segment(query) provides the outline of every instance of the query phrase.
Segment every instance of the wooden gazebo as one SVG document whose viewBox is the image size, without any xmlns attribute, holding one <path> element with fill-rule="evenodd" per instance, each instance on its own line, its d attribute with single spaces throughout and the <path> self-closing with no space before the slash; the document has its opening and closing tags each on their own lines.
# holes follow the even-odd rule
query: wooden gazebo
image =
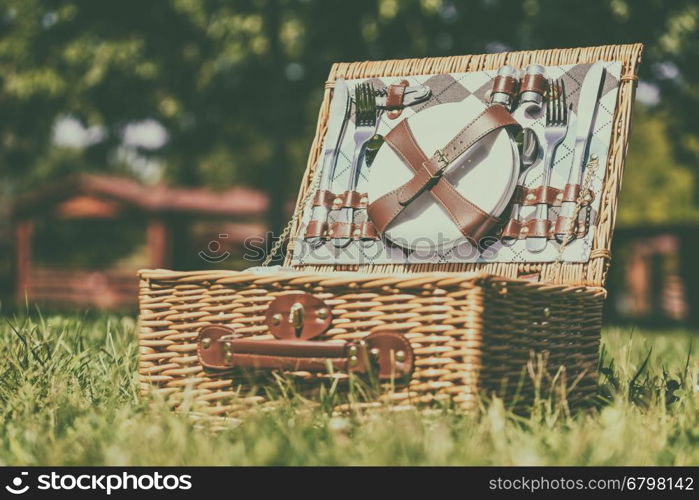
<svg viewBox="0 0 699 500">
<path fill-rule="evenodd" d="M 115 220 L 125 217 L 145 224 L 147 254 L 144 262 L 150 268 L 173 267 L 173 230 L 194 217 L 221 221 L 230 237 L 227 244 L 241 243 L 248 235 L 261 235 L 266 230 L 261 218 L 267 209 L 268 200 L 265 194 L 247 188 L 237 187 L 217 192 L 205 189 L 170 187 L 162 185 L 148 187 L 128 178 L 82 174 L 28 193 L 15 200 L 12 213 L 14 228 L 16 267 L 16 297 L 21 304 L 25 301 L 55 305 L 93 305 L 101 308 L 122 309 L 133 307 L 137 300 L 137 284 L 136 269 L 112 269 L 108 268 L 86 269 L 67 268 L 59 265 L 46 266 L 34 262 L 32 249 L 35 223 L 39 218 L 46 217 L 53 221 L 91 219 Z"/>
</svg>

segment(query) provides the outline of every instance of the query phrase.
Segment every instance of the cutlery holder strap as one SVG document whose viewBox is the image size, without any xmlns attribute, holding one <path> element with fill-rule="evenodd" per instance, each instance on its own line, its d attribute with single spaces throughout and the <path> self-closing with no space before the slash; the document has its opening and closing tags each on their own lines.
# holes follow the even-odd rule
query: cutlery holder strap
<svg viewBox="0 0 699 500">
<path fill-rule="evenodd" d="M 336 222 L 330 225 L 325 221 L 311 220 L 308 224 L 305 233 L 305 238 L 322 238 L 331 237 L 346 238 L 364 240 L 375 240 L 379 239 L 378 233 L 373 223 L 369 221 L 358 223 L 351 223 Z"/>
<path fill-rule="evenodd" d="M 340 195 L 339 195 L 327 190 L 317 190 L 312 201 L 312 206 L 315 207 L 321 206 L 330 209 L 350 208 L 357 209 L 362 209 L 367 208 L 367 194 L 354 191 L 347 191 Z"/>
<path fill-rule="evenodd" d="M 305 234 L 305 238 L 319 238 L 324 237 L 328 229 L 328 225 L 326 221 L 316 220 L 310 220 L 306 228 Z"/>
<path fill-rule="evenodd" d="M 500 235 L 501 239 L 512 240 L 521 240 L 530 237 L 554 239 L 554 236 L 551 230 L 552 222 L 548 219 L 532 219 L 525 222 L 511 218 L 504 226 Z"/>
<path fill-rule="evenodd" d="M 556 234 L 571 234 L 578 238 L 584 237 L 589 229 L 589 222 L 582 223 L 579 221 L 571 223 L 573 219 L 569 217 L 558 217 L 555 223 L 550 220 L 533 219 L 526 222 L 514 219 L 510 219 L 503 227 L 499 235 L 504 240 L 523 240 L 529 237 L 544 237 L 550 240 L 556 240 Z M 574 228 L 569 232 L 570 227 Z"/>
<path fill-rule="evenodd" d="M 544 203 L 550 206 L 559 206 L 562 200 L 563 195 L 561 190 L 550 186 L 540 186 L 531 189 L 518 185 L 513 196 L 513 201 L 523 206 L 533 206 Z"/>
<path fill-rule="evenodd" d="M 541 74 L 536 74 L 526 73 L 523 77 L 521 82 L 519 91 L 520 95 L 526 92 L 535 92 L 541 95 L 545 95 L 548 90 L 548 84 L 546 78 Z"/>
<path fill-rule="evenodd" d="M 586 215 L 586 220 L 582 222 L 578 219 L 571 217 L 559 216 L 555 222 L 553 234 L 574 236 L 576 238 L 580 238 L 584 237 L 589 229 L 589 222 Z"/>
<path fill-rule="evenodd" d="M 503 106 L 492 106 L 487 108 L 457 134 L 443 149 L 437 152 L 429 159 L 418 145 L 406 120 L 402 121 L 386 135 L 385 141 L 412 171 L 414 175 L 411 180 L 371 203 L 368 208 L 369 215 L 379 232 L 383 232 L 390 223 L 403 211 L 405 207 L 425 191 L 429 191 L 431 195 L 445 210 L 463 235 L 478 241 L 498 220 L 484 212 L 460 194 L 442 175 L 448 166 L 464 152 L 488 134 L 503 127 L 520 127 Z"/>
<path fill-rule="evenodd" d="M 405 92 L 409 84 L 408 80 L 403 80 L 398 84 L 393 84 L 388 86 L 387 91 L 386 102 L 387 116 L 391 119 L 395 119 L 401 116 L 404 105 L 404 100 Z"/>
<path fill-rule="evenodd" d="M 503 93 L 507 95 L 511 98 L 514 98 L 517 93 L 519 82 L 515 77 L 509 76 L 497 75 L 494 80 L 493 85 L 491 92 L 492 94 L 497 93 Z"/>
<path fill-rule="evenodd" d="M 373 240 L 378 239 L 378 234 L 374 224 L 370 221 L 357 223 L 335 222 L 326 227 L 328 230 L 328 236 L 334 238 L 343 238 L 367 240 Z"/>
<path fill-rule="evenodd" d="M 566 184 L 563 192 L 562 201 L 565 202 L 573 202 L 578 203 L 582 206 L 589 205 L 594 199 L 594 193 L 592 190 L 588 189 L 586 194 L 581 199 L 580 195 L 581 195 L 582 188 L 580 184 Z"/>
<path fill-rule="evenodd" d="M 227 327 L 219 326 L 208 326 L 201 330 L 197 343 L 197 354 L 199 361 L 204 368 L 212 370 L 229 370 L 237 368 L 251 368 L 261 370 L 283 370 L 325 373 L 329 370 L 357 374 L 376 374 L 380 380 L 399 380 L 408 378 L 413 373 L 415 357 L 410 343 L 403 335 L 393 332 L 376 332 L 359 341 L 353 341 L 344 344 L 311 340 L 253 340 L 241 337 L 235 338 L 235 331 Z"/>
</svg>

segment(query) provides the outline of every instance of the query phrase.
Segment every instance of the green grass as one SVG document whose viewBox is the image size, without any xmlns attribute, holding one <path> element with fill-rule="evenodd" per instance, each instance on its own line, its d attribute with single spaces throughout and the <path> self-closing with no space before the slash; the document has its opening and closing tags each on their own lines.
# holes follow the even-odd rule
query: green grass
<svg viewBox="0 0 699 500">
<path fill-rule="evenodd" d="M 681 331 L 658 333 L 611 328 L 604 331 L 600 401 L 596 408 L 568 416 L 543 402 L 527 417 L 510 414 L 498 399 L 484 404 L 479 414 L 467 416 L 446 408 L 440 409 L 335 416 L 317 406 L 295 399 L 272 411 L 257 412 L 217 433 L 186 416 L 176 415 L 161 406 L 144 404 L 138 397 L 135 325 L 133 318 L 109 316 L 89 317 L 57 316 L 0 318 L 0 464 L 15 465 L 167 465 L 242 464 L 336 465 L 340 464 L 567 465 L 699 465 L 699 367 L 696 355 L 691 353 L 691 334 Z"/>
</svg>

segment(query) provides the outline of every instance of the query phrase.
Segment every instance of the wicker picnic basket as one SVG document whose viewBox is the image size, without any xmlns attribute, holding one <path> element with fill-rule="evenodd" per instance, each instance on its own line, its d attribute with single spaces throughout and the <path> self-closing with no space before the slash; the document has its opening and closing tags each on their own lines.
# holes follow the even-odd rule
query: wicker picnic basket
<svg viewBox="0 0 699 500">
<path fill-rule="evenodd" d="M 627 143 L 641 44 L 517 52 L 484 55 L 336 64 L 331 69 L 306 172 L 298 198 L 297 213 L 306 199 L 322 147 L 333 83 L 340 76 L 349 79 L 489 70 L 508 64 L 520 69 L 533 61 L 543 65 L 587 63 L 602 60 L 623 63 L 599 211 L 589 262 L 577 263 L 465 263 L 404 265 L 368 264 L 351 266 L 301 265 L 290 271 L 257 272 L 144 270 L 140 272 L 140 354 L 139 373 L 142 392 L 169 400 L 175 408 L 195 408 L 211 415 L 229 415 L 267 401 L 264 384 L 223 361 L 235 360 L 237 366 L 276 368 L 310 391 L 326 382 L 351 379 L 350 372 L 365 374 L 372 371 L 362 356 L 380 356 L 379 392 L 373 404 L 407 405 L 445 400 L 467 410 L 476 407 L 480 397 L 496 394 L 510 400 L 529 402 L 545 384 L 560 387 L 569 403 L 586 402 L 596 393 L 599 340 L 612 233 Z M 311 310 L 312 331 L 302 335 L 302 343 L 318 349 L 319 357 L 309 356 L 291 340 L 282 346 L 273 339 L 287 335 L 271 330 L 294 319 L 286 297 L 295 297 Z M 236 332 L 232 343 L 226 342 L 226 330 L 216 328 L 222 325 Z M 290 224 L 291 235 L 300 231 L 297 217 Z M 319 355 L 323 349 L 335 356 L 330 362 Z M 289 248 L 286 265 L 291 265 L 293 248 Z M 388 344 L 388 358 L 380 351 Z M 264 344 L 268 350 L 255 350 Z"/>
</svg>

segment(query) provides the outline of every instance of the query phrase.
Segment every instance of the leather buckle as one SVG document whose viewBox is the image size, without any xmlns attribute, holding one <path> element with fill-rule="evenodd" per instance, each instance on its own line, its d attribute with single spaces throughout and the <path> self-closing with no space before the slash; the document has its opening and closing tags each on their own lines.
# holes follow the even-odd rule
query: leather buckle
<svg viewBox="0 0 699 500">
<path fill-rule="evenodd" d="M 435 150 L 435 154 L 438 158 L 440 163 L 441 163 L 441 168 L 437 171 L 440 172 L 440 176 L 448 166 L 449 165 L 449 161 L 444 154 L 440 149 Z"/>
<path fill-rule="evenodd" d="M 440 166 L 441 167 L 431 174 L 430 178 L 426 184 L 424 189 L 430 190 L 439 182 L 449 164 L 449 161 L 441 150 L 437 149 L 434 154 L 438 159 L 438 161 Z"/>
</svg>

